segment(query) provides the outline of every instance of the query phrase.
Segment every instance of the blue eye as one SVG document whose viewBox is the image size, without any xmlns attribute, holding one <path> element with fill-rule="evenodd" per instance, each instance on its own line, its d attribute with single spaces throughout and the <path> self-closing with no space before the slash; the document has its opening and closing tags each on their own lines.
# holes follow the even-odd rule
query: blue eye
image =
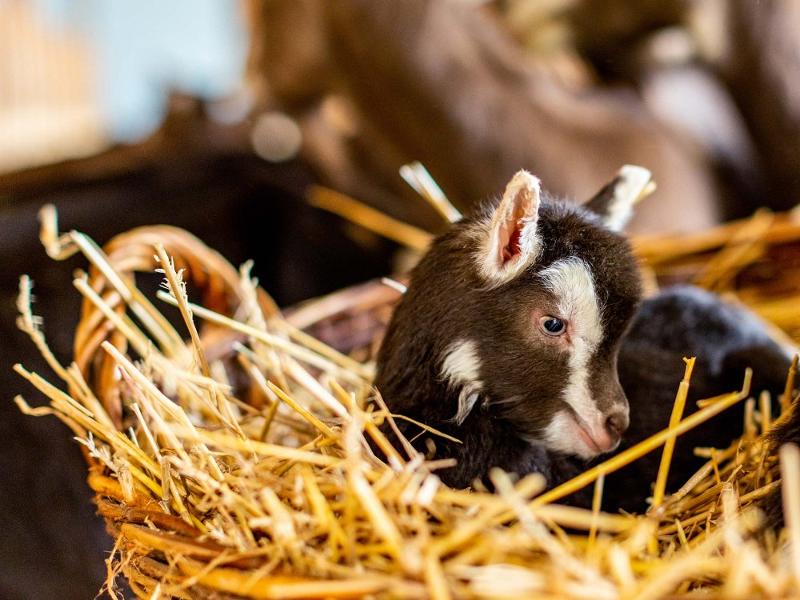
<svg viewBox="0 0 800 600">
<path fill-rule="evenodd" d="M 566 322 L 556 317 L 550 316 L 545 316 L 540 319 L 540 326 L 545 334 L 553 336 L 559 336 L 565 333 L 566 329 Z"/>
</svg>

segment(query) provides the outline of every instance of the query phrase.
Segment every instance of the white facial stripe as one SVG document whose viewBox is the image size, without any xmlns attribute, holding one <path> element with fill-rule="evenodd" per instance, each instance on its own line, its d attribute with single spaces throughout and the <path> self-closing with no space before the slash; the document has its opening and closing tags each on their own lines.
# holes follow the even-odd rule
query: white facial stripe
<svg viewBox="0 0 800 600">
<path fill-rule="evenodd" d="M 462 388 L 459 394 L 457 411 L 452 420 L 459 425 L 464 421 L 471 411 L 479 397 L 479 393 L 483 386 L 480 377 L 480 371 L 481 365 L 475 342 L 470 340 L 462 339 L 453 343 L 448 349 L 442 364 L 442 376 L 447 379 L 451 386 Z"/>
<path fill-rule="evenodd" d="M 596 422 L 601 421 L 600 414 L 591 396 L 588 384 L 589 379 L 588 364 L 603 337 L 600 306 L 596 294 L 592 274 L 585 262 L 575 256 L 555 262 L 539 274 L 546 286 L 557 299 L 559 316 L 568 320 L 571 344 L 569 359 L 569 374 L 568 381 L 563 393 L 563 398 L 592 428 Z"/>
<path fill-rule="evenodd" d="M 573 337 L 579 337 L 586 341 L 592 349 L 600 343 L 603 333 L 601 321 L 601 310 L 596 294 L 592 275 L 588 266 L 584 261 L 576 257 L 572 257 L 556 261 L 540 273 L 541 279 L 557 300 L 560 314 L 558 316 L 569 320 Z"/>
</svg>

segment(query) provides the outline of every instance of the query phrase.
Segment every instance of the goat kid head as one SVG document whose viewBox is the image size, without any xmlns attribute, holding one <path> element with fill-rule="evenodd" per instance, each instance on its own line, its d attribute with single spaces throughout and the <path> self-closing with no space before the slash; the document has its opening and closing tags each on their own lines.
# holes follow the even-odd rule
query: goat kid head
<svg viewBox="0 0 800 600">
<path fill-rule="evenodd" d="M 409 287 L 393 317 L 378 358 L 377 386 L 392 410 L 439 416 L 453 426 L 467 427 L 472 419 L 504 419 L 522 439 L 545 445 L 550 450 L 587 459 L 615 449 L 628 424 L 628 404 L 617 377 L 618 347 L 641 298 L 639 271 L 627 240 L 620 233 L 632 212 L 632 204 L 649 182 L 649 172 L 637 167 L 624 167 L 616 178 L 582 207 L 543 196 L 538 179 L 525 171 L 518 172 L 508 184 L 500 202 L 454 225 L 450 231 L 437 238 L 412 274 Z"/>
</svg>

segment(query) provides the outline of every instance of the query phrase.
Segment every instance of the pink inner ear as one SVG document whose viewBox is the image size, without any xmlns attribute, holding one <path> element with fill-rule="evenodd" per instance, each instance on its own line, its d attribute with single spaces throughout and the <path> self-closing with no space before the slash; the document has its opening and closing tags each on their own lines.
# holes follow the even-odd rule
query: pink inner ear
<svg viewBox="0 0 800 600">
<path fill-rule="evenodd" d="M 521 227 L 517 223 L 510 236 L 507 244 L 503 249 L 502 255 L 504 264 L 510 261 L 521 253 L 520 241 L 521 233 Z"/>
</svg>

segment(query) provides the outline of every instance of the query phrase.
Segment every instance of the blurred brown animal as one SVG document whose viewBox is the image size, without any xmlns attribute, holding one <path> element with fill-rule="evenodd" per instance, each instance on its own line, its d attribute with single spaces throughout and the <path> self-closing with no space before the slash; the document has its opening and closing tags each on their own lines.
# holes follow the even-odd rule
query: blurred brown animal
<svg viewBox="0 0 800 600">
<path fill-rule="evenodd" d="M 423 162 L 454 203 L 464 209 L 472 199 L 493 194 L 518 168 L 528 168 L 547 180 L 556 194 L 585 198 L 625 163 L 641 164 L 652 170 L 660 188 L 631 224 L 634 232 L 702 229 L 717 221 L 716 194 L 707 156 L 667 133 L 633 93 L 598 91 L 583 94 L 567 89 L 537 67 L 490 14 L 461 3 L 410 0 L 401 3 L 350 0 L 328 3 L 317 0 L 273 0 L 257 4 L 253 76 L 265 80 L 270 102 L 293 115 L 301 123 L 306 139 L 305 156 L 331 185 L 403 217 L 435 223 L 431 214 L 397 205 L 397 195 L 412 199 L 397 176 L 399 166 L 414 159 Z M 343 129 L 325 115 L 332 98 L 345 110 L 353 125 Z"/>
</svg>

